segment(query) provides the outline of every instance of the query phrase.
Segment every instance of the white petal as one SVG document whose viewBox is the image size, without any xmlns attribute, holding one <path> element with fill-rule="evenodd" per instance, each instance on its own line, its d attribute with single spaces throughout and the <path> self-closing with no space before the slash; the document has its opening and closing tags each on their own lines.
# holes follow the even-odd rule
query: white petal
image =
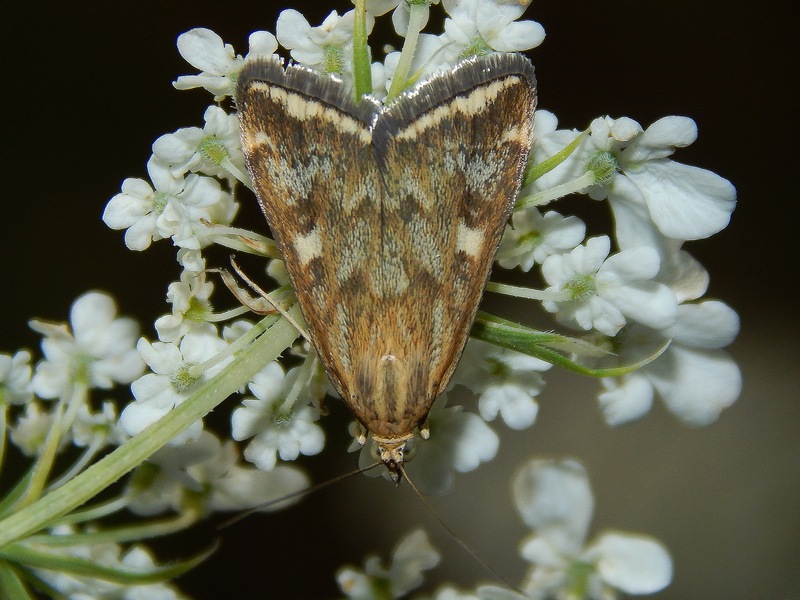
<svg viewBox="0 0 800 600">
<path fill-rule="evenodd" d="M 529 20 L 510 23 L 504 27 L 500 36 L 494 37 L 491 41 L 492 47 L 496 50 L 504 52 L 510 52 L 528 50 L 541 45 L 545 37 L 545 31 L 541 24 L 537 22 Z"/>
<path fill-rule="evenodd" d="M 453 467 L 459 472 L 468 472 L 477 468 L 483 462 L 491 460 L 495 457 L 499 446 L 499 439 L 496 433 L 479 417 L 471 413 L 464 412 L 460 424 L 460 429 L 455 450 Z"/>
<path fill-rule="evenodd" d="M 225 75 L 231 67 L 234 57 L 233 49 L 229 46 L 225 45 L 221 37 L 211 30 L 202 28 L 196 28 L 180 35 L 177 44 L 179 52 L 183 58 L 193 66 L 205 72 L 217 75 Z"/>
<path fill-rule="evenodd" d="M 658 120 L 649 126 L 645 132 L 622 152 L 623 162 L 641 162 L 655 159 L 664 158 L 674 153 L 675 148 L 688 146 L 697 139 L 697 127 L 695 122 L 687 117 L 669 116 Z"/>
<path fill-rule="evenodd" d="M 117 309 L 114 299 L 105 293 L 95 292 L 89 292 L 79 297 L 72 305 L 70 315 L 70 322 L 76 338 L 81 341 L 88 341 L 87 336 L 94 340 L 98 335 L 102 335 L 104 331 L 110 324 L 116 315 Z"/>
<path fill-rule="evenodd" d="M 278 43 L 275 35 L 267 31 L 257 31 L 249 35 L 248 39 L 249 45 L 249 49 L 248 58 L 252 58 L 258 56 L 263 56 L 270 57 L 275 53 L 278 47 Z"/>
<path fill-rule="evenodd" d="M 196 127 L 179 129 L 176 133 L 163 135 L 156 139 L 152 146 L 153 153 L 162 160 L 171 165 L 177 164 L 187 160 L 193 154 L 204 134 L 202 130 Z"/>
<path fill-rule="evenodd" d="M 675 324 L 677 312 L 677 299 L 671 289 L 665 285 L 654 282 L 643 282 L 635 284 L 615 287 L 598 287 L 598 294 L 605 300 L 612 304 L 623 314 L 627 317 L 654 329 L 667 329 Z"/>
<path fill-rule="evenodd" d="M 654 394 L 653 387 L 647 378 L 634 373 L 625 377 L 617 386 L 604 382 L 610 388 L 597 397 L 606 422 L 611 426 L 618 426 L 640 418 L 650 410 Z"/>
<path fill-rule="evenodd" d="M 710 424 L 717 419 L 722 410 L 730 406 L 740 395 L 742 383 L 741 374 L 738 367 L 728 354 L 719 350 L 695 350 L 674 344 L 667 352 L 647 367 L 647 373 L 670 411 L 688 424 L 701 426 Z"/>
<path fill-rule="evenodd" d="M 660 266 L 660 257 L 654 248 L 646 246 L 624 250 L 609 257 L 598 271 L 597 278 L 598 287 L 602 285 L 618 285 L 630 282 L 635 282 L 654 278 L 658 274 Z"/>
<path fill-rule="evenodd" d="M 253 464 L 259 469 L 263 471 L 270 472 L 274 469 L 277 463 L 277 454 L 275 448 L 268 444 L 262 442 L 260 437 L 255 437 L 248 445 L 245 449 L 244 454 L 245 459 Z"/>
<path fill-rule="evenodd" d="M 660 248 L 663 242 L 664 236 L 658 229 L 653 221 L 644 196 L 637 186 L 625 174 L 618 174 L 613 180 L 608 200 L 613 212 L 617 244 L 621 250 L 637 247 L 646 246 Z"/>
<path fill-rule="evenodd" d="M 479 409 L 483 418 L 490 421 L 494 419 L 499 411 L 507 426 L 516 430 L 522 430 L 531 426 L 535 421 L 538 411 L 538 405 L 534 398 L 523 389 L 513 384 L 504 384 L 506 385 L 491 386 L 482 394 L 479 403 Z"/>
<path fill-rule="evenodd" d="M 524 522 L 533 529 L 547 534 L 547 538 L 552 541 L 559 540 L 559 549 L 565 552 L 576 552 L 581 546 L 585 537 L 593 511 L 593 498 L 586 472 L 581 464 L 572 460 L 545 460 L 537 459 L 529 462 L 515 474 L 513 482 L 513 494 L 516 506 Z"/>
<path fill-rule="evenodd" d="M 520 545 L 520 556 L 527 561 L 535 564 L 539 567 L 543 567 L 555 569 L 559 569 L 565 567 L 565 549 L 558 544 L 558 539 L 555 537 L 550 538 L 543 535 L 532 535 L 525 538 Z M 568 549 L 571 552 L 577 547 L 573 546 Z"/>
<path fill-rule="evenodd" d="M 683 345 L 701 348 L 721 348 L 731 344 L 739 332 L 739 318 L 737 313 L 727 305 L 719 301 L 708 300 L 697 304 L 689 304 L 681 305 L 678 309 L 678 326 L 676 332 L 676 340 Z"/>
<path fill-rule="evenodd" d="M 709 282 L 709 274 L 703 266 L 687 252 L 679 250 L 673 246 L 675 252 L 669 256 L 662 256 L 662 267 L 659 273 L 659 280 L 667 284 L 675 293 L 679 303 L 691 301 L 701 297 L 707 290 Z"/>
<path fill-rule="evenodd" d="M 393 597 L 405 596 L 410 591 L 420 586 L 424 579 L 421 571 L 430 569 L 437 565 L 441 559 L 440 555 L 430 543 L 424 530 L 416 530 L 401 540 L 393 552 L 389 576 Z"/>
<path fill-rule="evenodd" d="M 280 12 L 277 20 L 276 29 L 276 37 L 282 46 L 288 49 L 296 48 L 308 44 L 311 31 L 311 26 L 303 15 L 295 9 L 287 9 Z"/>
<path fill-rule="evenodd" d="M 635 138 L 641 134 L 643 129 L 637 121 L 627 117 L 620 117 L 622 118 L 615 119 L 611 127 L 610 134 L 616 141 L 625 142 Z"/>
<path fill-rule="evenodd" d="M 140 432 L 153 423 L 159 420 L 171 410 L 172 406 L 164 407 L 151 402 L 132 402 L 123 409 L 119 419 L 119 424 L 126 433 L 132 436 Z"/>
<path fill-rule="evenodd" d="M 672 562 L 667 550 L 657 541 L 648 537 L 614 533 L 607 533 L 602 535 L 592 547 L 591 553 L 598 552 L 597 568 L 600 576 L 610 585 L 628 594 L 651 594 L 663 589 L 672 581 Z"/>
<path fill-rule="evenodd" d="M 584 246 L 579 246 L 570 254 L 571 260 L 574 266 L 576 273 L 585 274 L 596 274 L 608 256 L 610 249 L 610 240 L 608 236 L 597 236 L 587 240 Z"/>
<path fill-rule="evenodd" d="M 726 227 L 736 203 L 736 190 L 729 181 L 709 171 L 675 162 L 668 159 L 661 159 L 643 163 L 634 169 L 626 170 L 626 174 L 637 186 L 645 197 L 653 220 L 665 236 L 682 240 L 690 240 L 706 238 Z"/>
<path fill-rule="evenodd" d="M 117 194 L 108 202 L 104 210 L 102 217 L 103 222 L 110 228 L 116 230 L 128 228 L 141 219 L 152 207 L 152 202 L 145 201 L 140 198 L 131 196 L 124 194 Z"/>
</svg>

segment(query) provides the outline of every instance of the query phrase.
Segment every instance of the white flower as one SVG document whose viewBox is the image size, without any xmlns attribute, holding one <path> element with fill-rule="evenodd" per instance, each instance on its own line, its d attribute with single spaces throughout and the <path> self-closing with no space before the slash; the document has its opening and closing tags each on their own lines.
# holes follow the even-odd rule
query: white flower
<svg viewBox="0 0 800 600">
<path fill-rule="evenodd" d="M 186 598 L 170 585 L 165 583 L 159 583 L 136 585 L 127 585 L 71 573 L 37 568 L 35 574 L 65 597 L 76 600 L 182 600 Z M 123 554 L 122 549 L 118 544 L 105 542 L 88 545 L 75 545 L 63 546 L 51 544 L 38 545 L 37 550 L 55 557 L 74 558 L 112 569 L 135 571 L 145 573 L 155 571 L 156 564 L 148 550 L 140 545 L 133 546 Z M 76 534 L 75 528 L 60 526 L 51 531 L 52 536 Z"/>
<path fill-rule="evenodd" d="M 729 355 L 721 349 L 732 342 L 738 332 L 739 320 L 735 312 L 723 302 L 709 300 L 695 304 L 684 304 L 678 307 L 677 322 L 671 344 L 662 355 L 638 370 L 618 378 L 602 380 L 606 389 L 598 398 L 608 424 L 618 425 L 638 418 L 649 410 L 654 393 L 658 393 L 669 410 L 686 423 L 693 425 L 707 425 L 716 420 L 721 412 L 735 401 L 741 392 L 742 378 L 738 367 Z M 633 326 L 625 331 L 618 349 L 619 364 L 632 364 L 647 357 L 657 345 L 666 343 L 665 335 L 639 326 Z"/>
<path fill-rule="evenodd" d="M 67 324 L 56 324 L 35 320 L 30 322 L 31 328 L 45 336 L 42 342 L 42 349 L 45 359 L 38 364 L 32 382 L 34 392 L 41 398 L 56 398 L 68 392 L 74 383 L 78 382 L 91 388 L 110 389 L 117 383 L 129 383 L 142 373 L 144 365 L 134 346 L 138 335 L 139 325 L 131 318 L 116 318 L 117 308 L 112 296 L 99 292 L 89 292 L 76 299 L 71 308 L 70 315 L 71 332 Z"/>
<path fill-rule="evenodd" d="M 615 589 L 630 594 L 654 593 L 668 586 L 672 576 L 672 564 L 668 552 L 658 541 L 642 535 L 613 532 L 604 533 L 588 545 L 584 545 L 593 510 L 594 502 L 585 470 L 579 463 L 569 460 L 532 460 L 523 467 L 514 479 L 513 486 L 515 503 L 523 519 L 535 532 L 523 542 L 520 551 L 523 557 L 534 564 L 523 587 L 528 597 L 534 599 L 579 597 L 594 600 L 603 600 L 616 597 Z"/>
<path fill-rule="evenodd" d="M 100 412 L 92 412 L 86 404 L 81 405 L 71 429 L 73 441 L 76 446 L 85 447 L 93 445 L 98 448 L 104 445 L 121 445 L 128 437 L 119 425 L 115 404 L 110 401 L 105 401 Z"/>
<path fill-rule="evenodd" d="M 177 255 L 177 260 L 185 272 L 194 274 L 198 274 L 204 271 L 206 267 L 205 259 L 203 258 L 202 253 L 198 250 L 183 248 L 179 248 Z"/>
<path fill-rule="evenodd" d="M 464 385 L 480 396 L 479 408 L 482 418 L 490 422 L 500 414 L 508 427 L 519 430 L 526 429 L 532 425 L 538 412 L 536 398 L 545 386 L 541 372 L 551 368 L 550 364 L 530 356 L 470 338 L 461 360 L 451 381 L 451 385 L 458 384 Z"/>
<path fill-rule="evenodd" d="M 425 77 L 450 66 L 443 52 L 439 52 L 443 47 L 443 38 L 428 34 L 419 34 L 413 58 L 409 70 L 409 76 L 418 76 L 417 82 Z M 390 89 L 401 53 L 398 51 L 388 53 L 384 61 L 384 85 L 383 96 Z"/>
<path fill-rule="evenodd" d="M 497 254 L 497 262 L 504 268 L 511 269 L 518 266 L 523 271 L 528 272 L 535 263 L 542 264 L 548 256 L 571 250 L 583 241 L 587 227 L 578 217 L 572 216 L 564 217 L 556 211 L 550 211 L 542 215 L 534 206 L 514 213 L 511 220 L 511 225 L 507 227 Z"/>
<path fill-rule="evenodd" d="M 443 0 L 443 5 L 451 18 L 445 21 L 444 43 L 448 60 L 452 61 L 460 57 L 483 54 L 492 50 L 503 52 L 516 52 L 531 49 L 541 44 L 545 36 L 544 30 L 540 24 L 534 21 L 516 21 L 524 12 L 527 7 L 527 2 L 499 3 L 493 0 Z"/>
<path fill-rule="evenodd" d="M 222 109 L 216 106 L 211 106 L 205 111 L 204 118 L 205 124 L 203 129 L 195 127 L 182 128 L 173 133 L 160 136 L 152 145 L 153 153 L 160 161 L 166 164 L 174 176 L 182 175 L 188 171 L 200 172 L 213 177 L 230 178 L 231 174 L 224 164 L 228 160 L 240 171 L 246 171 L 243 153 L 241 148 L 239 122 L 237 114 L 228 114 Z"/>
<path fill-rule="evenodd" d="M 274 504 L 268 504 L 273 500 L 298 492 L 309 487 L 309 479 L 300 469 L 289 465 L 280 465 L 267 472 L 248 466 L 241 465 L 239 453 L 233 441 L 228 441 L 213 460 L 191 466 L 188 471 L 195 479 L 204 483 L 204 489 L 210 492 L 208 506 L 215 511 L 238 511 L 254 508 L 265 511 L 272 511 L 282 509 L 300 500 L 300 496 Z"/>
<path fill-rule="evenodd" d="M 297 62 L 324 72 L 341 75 L 352 71 L 352 47 L 354 11 L 349 11 L 340 17 L 336 11 L 331 12 L 320 26 L 312 27 L 301 13 L 291 8 L 280 12 L 276 27 L 276 36 L 281 45 L 290 50 L 291 57 Z M 368 35 L 374 24 L 374 18 L 368 14 L 366 24 Z"/>
<path fill-rule="evenodd" d="M 447 407 L 446 397 L 443 393 L 435 402 L 426 421 L 430 434 L 430 439 L 422 439 L 418 436 L 408 442 L 405 455 L 406 468 L 418 489 L 428 495 L 438 495 L 450 491 L 454 485 L 454 471 L 463 473 L 475 470 L 481 463 L 493 460 L 499 447 L 499 438 L 483 419 L 459 406 Z M 379 453 L 371 437 L 361 450 L 358 463 L 361 468 L 371 465 L 378 459 Z M 388 471 L 376 469 L 365 473 L 370 476 L 384 475 L 388 477 Z M 351 451 L 362 447 L 355 443 L 349 447 Z"/>
<path fill-rule="evenodd" d="M 297 468 L 282 465 L 267 473 L 240 464 L 239 452 L 232 440 L 223 444 L 210 432 L 204 430 L 196 440 L 191 440 L 180 446 L 166 446 L 160 450 L 134 474 L 129 485 L 129 498 L 132 510 L 140 514 L 153 514 L 172 508 L 180 511 L 189 508 L 203 512 L 241 510 L 257 507 L 270 501 L 308 487 L 308 478 Z M 269 506 L 266 510 L 274 510 L 291 505 L 293 499 Z"/>
<path fill-rule="evenodd" d="M 317 454 L 323 449 L 325 439 L 323 430 L 315 423 L 319 417 L 319 411 L 310 405 L 310 398 L 297 397 L 296 385 L 306 387 L 307 382 L 297 380 L 304 370 L 300 367 L 294 368 L 284 375 L 283 367 L 278 362 L 272 362 L 255 375 L 248 387 L 256 398 L 245 398 L 232 415 L 232 438 L 238 441 L 253 437 L 245 450 L 245 458 L 263 471 L 270 471 L 276 466 L 278 454 L 283 461 L 296 459 L 300 454 L 309 455 Z M 294 392 L 293 401 L 287 402 Z"/>
<path fill-rule="evenodd" d="M 729 181 L 709 171 L 675 162 L 667 158 L 678 148 L 690 145 L 697 137 L 696 124 L 690 118 L 671 116 L 658 120 L 644 131 L 638 123 L 630 119 L 597 118 L 592 122 L 587 143 L 598 152 L 609 152 L 617 162 L 618 172 L 605 184 L 589 189 L 592 198 L 608 198 L 614 212 L 617 238 L 621 249 L 643 244 L 659 247 L 658 234 L 674 239 L 689 240 L 705 238 L 726 227 L 735 206 L 736 190 Z"/>
<path fill-rule="evenodd" d="M 120 595 L 121 600 L 187 600 L 187 597 L 180 593 L 175 587 L 168 583 L 151 583 L 153 584 L 131 585 L 125 586 Z M 155 561 L 149 551 L 143 545 L 136 545 L 131 548 L 122 556 L 121 565 L 132 570 L 145 570 L 150 569 L 156 565 Z"/>
<path fill-rule="evenodd" d="M 549 111 L 537 108 L 534 123 L 533 142 L 528 161 L 530 165 L 536 165 L 552 157 L 573 142 L 582 133 L 577 130 L 557 130 L 558 120 L 556 115 Z M 529 185 L 524 187 L 519 196 L 523 196 L 558 186 L 577 178 L 585 172 L 588 154 L 582 153 L 580 149 L 576 149 L 570 156 L 549 172 L 542 175 Z"/>
<path fill-rule="evenodd" d="M 615 335 L 626 323 L 626 316 L 652 328 L 663 329 L 674 324 L 677 304 L 675 295 L 668 286 L 653 280 L 657 275 L 660 267 L 659 256 L 655 249 L 648 247 L 631 248 L 620 252 L 608 258 L 610 243 L 608 236 L 601 236 L 588 239 L 585 244 L 577 247 L 569 254 L 548 256 L 542 267 L 542 274 L 550 286 L 546 291 L 566 293 L 569 297 L 563 301 L 544 301 L 543 308 L 557 314 L 558 321 L 588 330 L 593 328 L 609 336 Z"/>
<path fill-rule="evenodd" d="M 25 404 L 24 414 L 18 417 L 15 426 L 11 428 L 9 437 L 13 444 L 27 456 L 36 456 L 40 450 L 44 448 L 44 443 L 53 423 L 53 414 L 42 409 L 41 404 L 35 401 L 31 401 Z M 69 435 L 63 435 L 59 443 L 59 450 L 64 448 L 69 442 Z"/>
<path fill-rule="evenodd" d="M 184 270 L 181 274 L 181 281 L 171 283 L 168 288 L 167 298 L 172 306 L 172 314 L 160 317 L 155 321 L 155 326 L 161 341 L 170 342 L 176 342 L 193 328 L 208 321 L 212 311 L 210 300 L 214 288 L 213 283 L 207 281 L 205 271 L 195 274 Z"/>
<path fill-rule="evenodd" d="M 240 319 L 232 322 L 229 322 L 223 326 L 222 333 L 222 338 L 230 344 L 238 340 L 243 335 L 252 329 L 253 323 L 245 319 Z"/>
<path fill-rule="evenodd" d="M 173 84 L 176 89 L 183 90 L 201 87 L 214 94 L 214 100 L 220 102 L 227 96 L 234 96 L 236 76 L 241 69 L 246 59 L 258 56 L 272 56 L 279 46 L 274 35 L 266 31 L 257 31 L 250 35 L 249 40 L 250 51 L 246 58 L 236 55 L 232 46 L 226 43 L 213 31 L 203 28 L 194 28 L 180 35 L 177 44 L 179 52 L 187 62 L 201 71 L 200 75 L 180 76 Z"/>
<path fill-rule="evenodd" d="M 402 37 L 405 37 L 408 29 L 410 13 L 409 4 L 407 1 L 394 0 L 367 0 L 366 5 L 367 12 L 371 15 L 380 16 L 393 9 L 392 20 L 395 32 Z M 439 0 L 432 0 L 424 5 L 425 15 L 421 22 L 420 29 L 424 29 L 428 22 L 430 11 L 430 5 L 435 4 L 439 4 Z"/>
<path fill-rule="evenodd" d="M 31 379 L 32 375 L 32 368 L 30 364 L 31 354 L 26 350 L 21 350 L 12 355 L 0 353 L 0 410 L 4 410 L 7 405 L 15 404 L 20 405 L 25 404 L 33 398 Z"/>
<path fill-rule="evenodd" d="M 378 556 L 370 556 L 365 560 L 363 572 L 353 567 L 344 567 L 337 572 L 336 578 L 342 592 L 351 600 L 373 600 L 381 589 L 380 598 L 384 596 L 386 589 L 392 598 L 400 598 L 423 583 L 423 571 L 431 569 L 439 563 L 440 555 L 431 545 L 424 530 L 416 530 L 400 541 L 394 549 L 389 567 L 383 567 Z"/>
<path fill-rule="evenodd" d="M 177 246 L 196 250 L 208 244 L 210 240 L 202 239 L 208 234 L 205 222 L 229 224 L 237 210 L 230 194 L 225 193 L 216 179 L 192 174 L 184 178 L 183 173 L 175 173 L 157 157 L 151 157 L 147 167 L 153 187 L 141 179 L 128 178 L 123 183 L 121 192 L 111 199 L 104 210 L 103 221 L 112 229 L 127 229 L 125 236 L 126 246 L 133 250 L 144 250 L 154 241 L 170 237 Z"/>
<path fill-rule="evenodd" d="M 152 371 L 132 383 L 131 390 L 135 399 L 124 408 L 120 417 L 120 425 L 130 435 L 135 435 L 185 401 L 196 387 L 222 369 L 230 359 L 216 364 L 199 375 L 191 374 L 191 367 L 205 362 L 226 348 L 226 342 L 219 338 L 213 325 L 195 327 L 183 337 L 179 347 L 170 343 L 158 342 L 151 344 L 145 339 L 140 339 L 137 349 Z M 188 439 L 197 439 L 202 429 L 202 421 L 197 421 L 170 442 L 174 445 L 180 445 Z"/>
<path fill-rule="evenodd" d="M 270 260 L 266 271 L 269 276 L 277 282 L 279 286 L 286 286 L 290 285 L 290 282 L 286 268 L 285 262 L 281 259 L 274 258 Z"/>
</svg>

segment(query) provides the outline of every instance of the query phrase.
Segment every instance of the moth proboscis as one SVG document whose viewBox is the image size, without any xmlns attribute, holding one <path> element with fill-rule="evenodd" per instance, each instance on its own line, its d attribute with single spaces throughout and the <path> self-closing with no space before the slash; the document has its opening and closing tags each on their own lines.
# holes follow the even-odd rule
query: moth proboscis
<svg viewBox="0 0 800 600">
<path fill-rule="evenodd" d="M 239 76 L 236 98 L 245 155 L 254 189 L 285 262 L 315 350 L 336 389 L 379 447 L 381 459 L 396 482 L 402 477 L 404 447 L 424 423 L 436 397 L 446 388 L 466 343 L 505 226 L 518 192 L 531 143 L 536 95 L 533 65 L 520 54 L 494 54 L 463 60 L 454 68 L 423 81 L 386 106 L 367 96 L 356 104 L 351 89 L 339 80 L 296 64 L 285 67 L 278 58 L 247 61 Z"/>
</svg>

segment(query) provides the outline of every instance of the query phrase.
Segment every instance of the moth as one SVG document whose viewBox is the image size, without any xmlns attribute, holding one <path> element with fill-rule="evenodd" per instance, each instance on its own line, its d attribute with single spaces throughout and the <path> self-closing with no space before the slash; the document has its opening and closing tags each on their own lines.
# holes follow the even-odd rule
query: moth
<svg viewBox="0 0 800 600">
<path fill-rule="evenodd" d="M 284 66 L 278 58 L 247 61 L 239 76 L 236 99 L 245 157 L 256 194 L 286 264 L 314 348 L 337 391 L 379 447 L 381 459 L 396 482 L 402 477 L 404 447 L 423 424 L 435 399 L 447 386 L 465 345 L 505 226 L 517 195 L 532 140 L 536 87 L 532 63 L 520 54 L 495 54 L 463 60 L 454 68 L 418 84 L 386 106 L 367 95 L 356 103 L 350 88 L 341 81 L 299 65 Z"/>
</svg>

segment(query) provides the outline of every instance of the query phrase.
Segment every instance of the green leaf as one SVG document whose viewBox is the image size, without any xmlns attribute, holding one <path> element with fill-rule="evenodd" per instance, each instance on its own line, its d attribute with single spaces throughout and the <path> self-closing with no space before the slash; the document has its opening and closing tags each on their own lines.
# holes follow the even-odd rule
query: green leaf
<svg viewBox="0 0 800 600">
<path fill-rule="evenodd" d="M 121 543 L 141 540 L 168 535 L 185 529 L 198 520 L 196 515 L 186 513 L 174 518 L 148 521 L 136 525 L 106 529 L 85 533 L 58 535 L 34 535 L 25 539 L 26 543 L 55 547 L 60 547 L 82 545 L 91 545 L 101 543 Z"/>
<path fill-rule="evenodd" d="M 593 377 L 617 377 L 633 371 L 647 364 L 662 354 L 669 345 L 669 340 L 651 355 L 640 361 L 631 365 L 596 369 L 585 366 L 562 355 L 561 351 L 582 356 L 599 357 L 611 355 L 607 350 L 580 339 L 536 330 L 481 311 L 478 315 L 470 334 L 478 339 L 532 356 L 574 372 Z"/>
<path fill-rule="evenodd" d="M 208 558 L 217 549 L 215 545 L 195 557 L 166 566 L 153 566 L 146 569 L 136 569 L 118 565 L 104 565 L 92 560 L 61 554 L 56 554 L 33 549 L 22 543 L 16 543 L 8 546 L 0 551 L 0 555 L 7 560 L 30 567 L 107 581 L 123 585 L 138 585 L 163 582 L 178 576 L 195 567 Z"/>
</svg>

